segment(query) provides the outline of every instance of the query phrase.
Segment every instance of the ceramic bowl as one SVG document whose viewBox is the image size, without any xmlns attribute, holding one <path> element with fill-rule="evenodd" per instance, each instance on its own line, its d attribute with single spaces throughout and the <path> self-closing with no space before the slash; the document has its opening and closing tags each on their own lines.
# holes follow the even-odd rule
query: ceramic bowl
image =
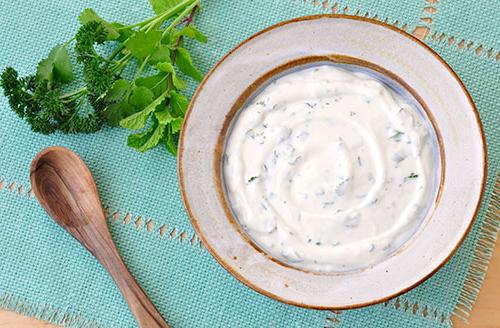
<svg viewBox="0 0 500 328">
<path fill-rule="evenodd" d="M 482 126 L 476 109 L 462 82 L 447 64 L 427 46 L 408 34 L 388 25 L 372 20 L 349 16 L 320 15 L 300 18 L 281 23 L 264 30 L 246 40 L 222 58 L 201 83 L 189 107 L 180 139 L 178 162 L 179 177 L 183 197 L 188 214 L 203 244 L 226 270 L 242 282 L 255 290 L 276 300 L 299 306 L 321 309 L 345 309 L 359 307 L 381 302 L 405 292 L 426 280 L 448 260 L 464 239 L 474 220 L 483 192 L 486 173 L 486 150 Z M 438 137 L 441 157 L 440 188 L 432 208 L 415 234 L 401 247 L 386 260 L 362 270 L 322 274 L 300 270 L 282 263 L 261 251 L 247 236 L 231 213 L 223 188 L 221 161 L 225 138 L 232 120 L 251 94 L 275 75 L 295 66 L 322 61 L 353 64 L 373 69 L 404 86 L 419 102 L 433 123 Z"/>
</svg>

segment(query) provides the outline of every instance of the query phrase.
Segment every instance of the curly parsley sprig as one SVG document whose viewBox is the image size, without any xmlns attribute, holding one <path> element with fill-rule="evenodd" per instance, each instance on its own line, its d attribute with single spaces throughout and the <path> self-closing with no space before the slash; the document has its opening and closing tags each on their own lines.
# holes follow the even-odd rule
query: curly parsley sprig
<svg viewBox="0 0 500 328">
<path fill-rule="evenodd" d="M 79 17 L 82 25 L 74 38 L 53 48 L 47 57 L 39 63 L 35 74 L 23 77 L 11 66 L 2 72 L 0 83 L 13 111 L 29 123 L 33 131 L 48 134 L 58 131 L 65 133 L 90 133 L 98 131 L 103 125 L 118 126 L 138 131 L 128 136 L 127 145 L 143 152 L 163 143 L 168 151 L 176 155 L 178 137 L 189 101 L 182 93 L 187 84 L 178 73 L 198 81 L 202 80 L 202 75 L 195 66 L 189 53 L 183 45 L 183 38 L 190 38 L 203 43 L 207 41 L 206 37 L 192 25 L 193 18 L 199 7 L 200 0 L 148 0 L 157 15 L 144 21 L 130 25 L 105 21 L 91 9 L 85 9 Z M 67 50 L 73 43 L 77 61 L 82 69 L 83 87 L 67 92 L 74 80 L 74 68 Z M 103 55 L 95 48 L 108 44 L 114 48 L 108 56 Z M 124 71 L 131 67 L 136 71 L 126 75 Z"/>
</svg>

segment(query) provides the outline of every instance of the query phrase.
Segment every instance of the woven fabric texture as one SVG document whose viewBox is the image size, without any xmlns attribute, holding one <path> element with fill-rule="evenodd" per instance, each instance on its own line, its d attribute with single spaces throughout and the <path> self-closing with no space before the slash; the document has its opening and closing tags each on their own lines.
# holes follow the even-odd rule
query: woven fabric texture
<svg viewBox="0 0 500 328">
<path fill-rule="evenodd" d="M 500 5 L 487 0 L 481 0 L 465 4 L 458 0 L 451 0 L 449 1 L 441 1 L 435 5 L 436 12 L 433 14 L 434 20 L 432 29 L 440 34 L 445 33 L 448 38 L 452 36 L 457 44 L 463 39 L 466 47 L 472 41 L 471 47 L 476 48 L 482 44 L 485 53 L 491 48 L 496 51 L 495 56 L 500 50 L 500 30 L 498 21 L 500 16 Z"/>
<path fill-rule="evenodd" d="M 160 148 L 142 155 L 126 147 L 126 130 L 107 128 L 93 135 L 59 135 L 43 136 L 33 133 L 9 108 L 5 97 L 0 96 L 0 244 L 0 308 L 9 309 L 70 327 L 137 327 L 134 320 L 115 286 L 96 260 L 46 215 L 29 192 L 29 164 L 34 155 L 44 147 L 57 144 L 71 148 L 81 156 L 93 172 L 104 204 L 110 211 L 109 224 L 113 237 L 129 268 L 172 327 L 441 327 L 450 325 L 449 318 L 458 303 L 474 302 L 474 297 L 464 298 L 464 284 L 467 280 L 477 243 L 483 237 L 486 211 L 500 163 L 500 113 L 496 99 L 500 82 L 500 62 L 493 56 L 478 56 L 475 52 L 449 45 L 443 40 L 428 38 L 428 43 L 447 61 L 463 80 L 474 98 L 486 130 L 489 154 L 489 176 L 486 194 L 480 214 L 469 236 L 452 260 L 427 282 L 395 300 L 362 309 L 338 313 L 303 309 L 276 302 L 247 288 L 221 268 L 205 249 L 201 247 L 182 205 L 176 174 L 176 161 Z M 409 32 L 420 24 L 427 3 L 423 0 L 393 2 L 367 0 L 316 1 L 206 0 L 195 24 L 209 36 L 209 43 L 192 48 L 194 60 L 205 73 L 229 50 L 250 35 L 274 23 L 304 15 L 335 12 L 372 17 L 395 25 Z M 77 0 L 0 1 L 0 69 L 12 64 L 23 73 L 31 73 L 53 45 L 67 41 L 78 29 L 78 12 L 90 6 L 106 19 L 133 22 L 149 17 L 152 13 L 146 0 Z M 443 1 L 433 15 L 437 30 L 457 36 L 460 29 L 475 28 L 460 36 L 495 45 L 500 34 L 500 26 L 489 13 L 499 8 L 496 4 L 483 2 L 481 10 L 470 11 L 467 4 Z M 492 226 L 492 235 L 496 236 L 499 226 Z"/>
</svg>

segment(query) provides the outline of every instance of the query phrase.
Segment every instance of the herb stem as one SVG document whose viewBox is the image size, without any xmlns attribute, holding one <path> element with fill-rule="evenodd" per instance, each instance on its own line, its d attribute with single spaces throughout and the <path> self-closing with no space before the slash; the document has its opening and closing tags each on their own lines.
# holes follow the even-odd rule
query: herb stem
<svg viewBox="0 0 500 328">
<path fill-rule="evenodd" d="M 147 32 L 162 24 L 165 21 L 170 18 L 174 15 L 181 11 L 194 2 L 199 2 L 199 0 L 186 0 L 182 2 L 163 13 L 144 22 L 143 21 L 144 25 L 140 28 L 140 30 L 144 30 Z"/>
<path fill-rule="evenodd" d="M 140 75 L 144 69 L 151 56 L 152 55 L 148 55 L 143 61 L 138 69 L 135 74 L 133 79 L 133 83 L 135 83 L 136 80 Z"/>
<path fill-rule="evenodd" d="M 175 44 L 175 46 L 171 54 L 171 59 L 172 65 L 175 65 L 176 59 L 176 51 L 175 51 L 180 45 L 184 36 L 180 35 Z M 199 1 L 196 1 L 197 5 L 191 8 L 190 7 L 191 12 L 189 15 L 186 25 L 187 27 L 193 20 L 193 18 L 198 8 L 198 5 Z M 173 82 L 173 77 L 171 73 L 168 78 L 167 85 L 168 85 L 167 90 L 172 90 Z M 169 99 L 167 99 L 168 103 Z"/>
<path fill-rule="evenodd" d="M 141 27 L 140 30 L 145 29 L 147 33 L 157 25 L 161 25 L 164 21 L 174 15 L 181 10 L 186 6 L 193 7 L 189 4 L 193 1 L 198 5 L 200 0 L 187 0 L 181 3 L 167 11 L 166 12 L 153 17 L 145 21 L 130 25 L 118 28 L 118 30 L 137 27 Z M 108 58 L 109 62 L 110 61 L 115 58 L 125 47 L 125 45 L 130 38 L 130 37 L 125 40 L 121 45 L 114 50 Z M 183 13 L 177 18 L 181 17 L 183 18 L 187 13 Z M 163 33 L 162 37 L 165 35 Z"/>
<path fill-rule="evenodd" d="M 174 15 L 184 7 L 184 6 L 189 4 L 189 3 L 194 0 L 188 0 L 183 3 L 181 3 L 176 6 L 165 12 L 152 17 L 144 21 L 125 26 L 124 26 L 117 28 L 117 30 L 130 29 L 137 27 L 145 28 L 143 27 L 159 19 L 165 20 L 173 15 Z M 166 15 L 168 17 L 162 17 Z"/>
<path fill-rule="evenodd" d="M 165 81 L 165 79 L 167 79 L 169 75 L 168 75 L 164 77 L 154 85 L 151 89 L 155 89 L 159 85 Z"/>
<path fill-rule="evenodd" d="M 126 42 L 124 42 L 119 46 L 112 52 L 108 58 L 109 63 L 110 62 L 124 49 L 125 45 Z"/>
<path fill-rule="evenodd" d="M 128 63 L 132 57 L 133 56 L 129 53 L 127 54 L 114 63 L 114 67 L 112 68 L 112 72 L 118 72 L 119 70 L 124 68 Z"/>
<path fill-rule="evenodd" d="M 194 15 L 199 4 L 199 0 L 196 0 L 195 2 L 185 8 L 183 12 L 177 16 L 177 18 L 172 21 L 168 27 L 164 30 L 162 34 L 162 38 L 166 36 L 173 28 L 178 25 L 178 23 L 182 21 L 186 15 L 190 14 L 189 15 L 186 26 L 188 26 L 192 20 L 192 18 Z"/>
<path fill-rule="evenodd" d="M 85 95 L 88 91 L 87 87 L 83 87 L 79 89 L 72 92 L 67 93 L 59 97 L 60 99 L 64 99 L 71 98 L 75 96 L 78 96 L 75 98 L 81 97 L 79 96 Z"/>
<path fill-rule="evenodd" d="M 70 44 L 75 40 L 76 40 L 76 36 L 75 36 L 72 38 L 64 44 L 64 47 L 66 47 Z"/>
<path fill-rule="evenodd" d="M 152 55 L 148 55 L 143 61 L 140 66 L 137 70 L 133 78 L 132 83 L 134 86 L 136 81 L 140 76 L 140 75 L 144 69 L 151 56 Z M 128 98 L 132 90 L 132 88 L 129 88 L 127 92 L 125 97 Z"/>
</svg>

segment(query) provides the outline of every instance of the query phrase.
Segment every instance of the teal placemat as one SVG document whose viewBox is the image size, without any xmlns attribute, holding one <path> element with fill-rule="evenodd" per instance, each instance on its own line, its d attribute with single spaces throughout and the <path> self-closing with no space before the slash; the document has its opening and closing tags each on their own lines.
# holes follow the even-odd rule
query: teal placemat
<svg viewBox="0 0 500 328">
<path fill-rule="evenodd" d="M 500 69 L 498 42 L 500 26 L 490 15 L 499 6 L 482 0 L 481 9 L 470 10 L 469 4 L 453 1 L 431 4 L 424 0 L 402 1 L 344 0 L 340 1 L 266 0 L 206 0 L 196 23 L 209 37 L 210 43 L 192 48 L 194 59 L 205 73 L 229 50 L 250 35 L 265 27 L 286 19 L 311 14 L 336 12 L 371 17 L 393 24 L 411 33 L 418 25 L 426 26 L 431 30 L 426 42 L 446 60 L 464 81 L 476 103 L 485 126 L 489 151 L 489 176 L 486 195 L 480 214 L 467 240 L 450 262 L 423 285 L 392 301 L 358 310 L 338 312 L 306 310 L 279 303 L 248 289 L 223 270 L 200 244 L 183 209 L 176 176 L 176 162 L 161 148 L 142 155 L 126 147 L 126 131 L 108 128 L 92 135 L 61 135 L 43 136 L 35 134 L 9 110 L 5 97 L 0 96 L 0 248 L 0 307 L 13 310 L 70 327 L 136 327 L 135 322 L 115 286 L 97 262 L 75 241 L 47 217 L 29 191 L 29 164 L 35 153 L 46 146 L 58 144 L 69 147 L 81 155 L 95 175 L 104 204 L 109 208 L 109 225 L 115 240 L 131 271 L 173 327 L 438 327 L 451 325 L 449 319 L 454 311 L 466 316 L 476 297 L 499 227 L 498 220 L 488 208 L 500 204 L 490 204 L 495 178 L 499 170 L 500 142 L 498 96 Z M 132 22 L 148 17 L 151 13 L 147 0 L 120 0 L 108 1 L 86 0 L 24 0 L 20 1 L 2 1 L 0 5 L 0 69 L 12 64 L 24 74 L 33 71 L 39 59 L 46 55 L 53 45 L 68 40 L 78 28 L 77 16 L 82 9 L 91 7 L 108 19 Z M 441 33 L 449 37 L 479 40 L 485 49 L 478 54 L 474 47 L 459 47 L 457 42 L 450 44 Z M 421 21 L 421 17 L 430 17 L 432 21 Z M 488 57 L 488 47 L 496 47 Z"/>
<path fill-rule="evenodd" d="M 434 21 L 432 25 L 433 34 L 436 33 L 436 38 L 445 33 L 447 43 L 451 37 L 457 45 L 463 41 L 465 46 L 475 51 L 479 46 L 482 50 L 486 56 L 489 49 L 493 49 L 491 55 L 497 55 L 500 50 L 500 35 L 499 30 L 500 8 L 500 4 L 486 0 L 482 0 L 465 3 L 459 0 L 438 1 L 434 6 L 435 11 L 432 15 Z"/>
</svg>

